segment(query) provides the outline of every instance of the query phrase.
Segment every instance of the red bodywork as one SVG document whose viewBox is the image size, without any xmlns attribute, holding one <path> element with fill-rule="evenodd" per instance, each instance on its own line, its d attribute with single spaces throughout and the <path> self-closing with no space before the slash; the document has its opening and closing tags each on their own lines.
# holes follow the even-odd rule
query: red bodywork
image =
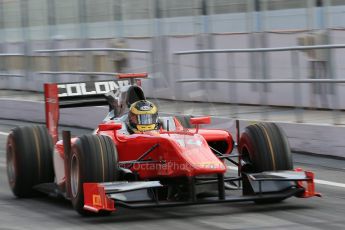
<svg viewBox="0 0 345 230">
<path fill-rule="evenodd" d="M 58 89 L 57 84 L 44 84 L 45 100 L 45 112 L 46 124 L 49 131 L 49 132 L 53 138 L 55 144 L 58 140 L 58 131 L 59 111 L 59 104 Z"/>
<path fill-rule="evenodd" d="M 102 210 L 105 211 L 115 211 L 114 201 L 108 198 L 109 197 L 105 195 L 105 190 L 103 186 L 101 186 L 97 183 L 83 183 L 83 188 L 85 192 L 84 207 L 84 209 L 88 210 L 92 212 L 98 212 Z"/>
<path fill-rule="evenodd" d="M 209 147 L 206 141 L 227 141 L 229 151 L 233 149 L 231 133 L 221 130 L 204 130 L 200 129 L 198 133 L 194 133 L 193 130 L 189 131 L 185 131 L 181 130 L 172 132 L 168 132 L 164 130 L 153 131 L 140 134 L 125 135 L 116 130 L 101 131 L 97 130 L 97 134 L 106 135 L 112 138 L 117 148 L 119 158 L 119 162 L 136 160 L 154 145 L 159 144 L 144 160 L 156 161 L 158 163 L 136 164 L 132 165 L 132 170 L 138 173 L 140 179 L 148 179 L 162 177 L 175 177 L 186 176 L 188 177 L 207 174 L 225 173 L 226 167 L 223 161 L 216 157 Z M 63 142 L 60 141 L 56 143 L 56 148 L 62 156 L 63 154 Z M 181 125 L 177 122 L 175 126 L 179 127 Z M 75 141 L 77 139 L 72 139 L 72 146 Z"/>
<path fill-rule="evenodd" d="M 310 179 L 307 181 L 298 181 L 297 183 L 298 187 L 306 189 L 304 191 L 299 197 L 304 198 L 308 198 L 316 196 L 319 197 L 323 196 L 321 194 L 321 193 L 316 192 L 315 187 L 314 178 L 315 176 L 313 172 L 309 171 L 305 171 L 306 177 Z M 303 169 L 299 168 L 296 168 L 295 171 L 300 172 L 304 172 Z"/>
</svg>

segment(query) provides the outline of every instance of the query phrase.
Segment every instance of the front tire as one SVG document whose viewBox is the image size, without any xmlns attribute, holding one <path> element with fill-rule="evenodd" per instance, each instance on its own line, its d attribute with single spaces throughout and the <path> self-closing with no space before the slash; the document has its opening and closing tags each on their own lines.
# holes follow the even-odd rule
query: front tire
<svg viewBox="0 0 345 230">
<path fill-rule="evenodd" d="M 50 183 L 54 181 L 54 177 L 53 162 L 52 158 L 53 154 L 53 144 L 52 139 L 45 126 L 32 126 L 28 127 L 18 127 L 13 129 L 9 135 L 7 141 L 7 149 L 6 153 L 7 171 L 8 179 L 10 187 L 15 196 L 22 198 L 32 197 L 38 194 L 33 188 L 36 185 L 44 183 Z"/>
<path fill-rule="evenodd" d="M 256 173 L 266 171 L 291 170 L 293 169 L 293 165 L 290 147 L 286 136 L 280 127 L 273 123 L 256 123 L 258 124 L 251 125 L 246 128 L 240 139 L 239 150 L 242 156 L 242 173 Z M 275 203 L 281 202 L 284 199 L 267 199 L 269 200 L 256 201 L 256 203 L 262 204 Z"/>
<path fill-rule="evenodd" d="M 261 172 L 266 171 L 289 170 L 293 169 L 292 157 L 290 147 L 286 136 L 280 127 L 273 123 L 256 123 L 258 124 L 251 125 L 246 128 L 240 139 L 240 144 L 239 149 L 245 164 L 243 168 L 244 172 Z"/>
<path fill-rule="evenodd" d="M 73 146 L 69 165 L 70 167 L 71 197 L 72 205 L 77 212 L 84 216 L 91 215 L 102 215 L 110 214 L 110 212 L 93 213 L 84 209 L 84 198 L 83 183 L 92 182 L 109 182 L 118 180 L 119 170 L 118 163 L 118 159 L 116 147 L 111 138 L 103 135 L 84 135 L 79 137 Z"/>
</svg>

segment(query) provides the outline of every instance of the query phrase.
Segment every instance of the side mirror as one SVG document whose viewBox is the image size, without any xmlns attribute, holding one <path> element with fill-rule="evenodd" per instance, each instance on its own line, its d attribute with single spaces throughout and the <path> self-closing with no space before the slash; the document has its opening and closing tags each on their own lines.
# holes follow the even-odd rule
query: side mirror
<svg viewBox="0 0 345 230">
<path fill-rule="evenodd" d="M 99 127 L 99 131 L 101 131 L 118 130 L 122 128 L 122 124 L 120 123 L 102 123 L 104 124 L 99 124 L 98 129 Z"/>
<path fill-rule="evenodd" d="M 210 124 L 211 122 L 211 118 L 208 116 L 204 117 L 196 117 L 190 118 L 190 122 L 192 125 L 196 125 L 196 132 L 194 133 L 198 133 L 199 129 L 199 125 L 204 124 Z"/>
<path fill-rule="evenodd" d="M 190 118 L 190 123 L 194 125 L 206 124 L 210 124 L 211 122 L 211 118 L 208 116 L 204 117 L 196 117 Z"/>
</svg>

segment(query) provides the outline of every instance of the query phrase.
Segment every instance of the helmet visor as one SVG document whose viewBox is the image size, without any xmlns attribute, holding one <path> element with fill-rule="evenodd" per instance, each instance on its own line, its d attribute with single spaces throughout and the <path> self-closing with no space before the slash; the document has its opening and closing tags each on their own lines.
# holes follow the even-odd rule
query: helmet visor
<svg viewBox="0 0 345 230">
<path fill-rule="evenodd" d="M 157 114 L 141 114 L 139 115 L 138 116 L 138 125 L 143 125 L 156 124 L 157 122 Z"/>
</svg>

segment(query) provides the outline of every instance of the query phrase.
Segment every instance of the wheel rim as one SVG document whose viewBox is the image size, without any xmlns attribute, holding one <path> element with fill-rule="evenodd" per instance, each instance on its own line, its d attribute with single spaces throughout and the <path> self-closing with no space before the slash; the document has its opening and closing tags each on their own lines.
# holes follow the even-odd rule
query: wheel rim
<svg viewBox="0 0 345 230">
<path fill-rule="evenodd" d="M 249 152 L 247 148 L 245 147 L 244 147 L 241 152 L 241 158 L 242 170 L 243 172 L 247 172 L 247 173 L 252 171 L 252 161 L 251 161 Z"/>
<path fill-rule="evenodd" d="M 71 188 L 72 196 L 75 197 L 77 196 L 79 187 L 79 161 L 76 155 L 74 155 L 72 156 L 71 165 L 70 180 L 71 184 Z"/>
<path fill-rule="evenodd" d="M 9 182 L 11 187 L 13 187 L 15 183 L 16 174 L 15 165 L 15 156 L 14 149 L 11 142 L 9 142 L 7 148 L 7 163 L 6 161 L 7 169 L 7 173 Z"/>
</svg>

